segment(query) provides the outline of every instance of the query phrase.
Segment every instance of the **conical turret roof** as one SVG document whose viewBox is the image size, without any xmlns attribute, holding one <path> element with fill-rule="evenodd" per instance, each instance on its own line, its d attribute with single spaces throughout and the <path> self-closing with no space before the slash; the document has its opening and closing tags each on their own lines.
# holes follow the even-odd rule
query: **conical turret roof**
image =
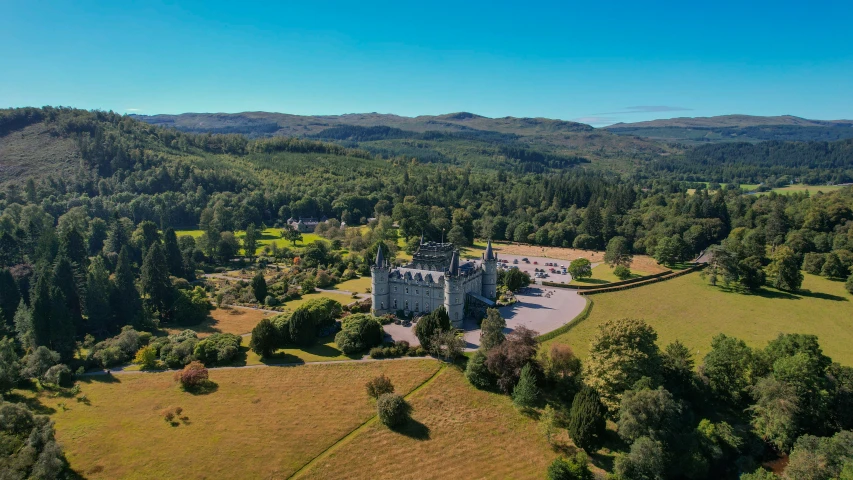
<svg viewBox="0 0 853 480">
<path fill-rule="evenodd" d="M 490 241 L 489 239 L 487 246 L 485 254 L 485 260 L 493 260 L 494 258 L 491 239 Z"/>
<path fill-rule="evenodd" d="M 450 269 L 450 273 L 453 277 L 459 274 L 459 256 L 458 251 L 454 250 L 451 260 Z"/>
<path fill-rule="evenodd" d="M 378 247 L 375 262 L 375 266 L 378 267 L 384 267 L 385 261 L 384 256 L 382 252 L 382 244 L 380 243 Z"/>
</svg>

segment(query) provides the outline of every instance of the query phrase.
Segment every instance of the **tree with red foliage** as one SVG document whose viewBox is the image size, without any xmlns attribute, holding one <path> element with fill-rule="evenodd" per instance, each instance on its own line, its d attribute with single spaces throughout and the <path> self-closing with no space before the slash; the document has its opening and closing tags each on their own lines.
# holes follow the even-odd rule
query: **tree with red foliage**
<svg viewBox="0 0 853 480">
<path fill-rule="evenodd" d="M 517 383 L 523 367 L 530 362 L 533 367 L 539 367 L 535 359 L 537 351 L 536 337 L 538 333 L 523 326 L 520 326 L 507 335 L 505 341 L 488 351 L 485 363 L 488 370 L 497 377 L 497 384 L 501 391 L 509 393 Z"/>
<path fill-rule="evenodd" d="M 201 386 L 209 381 L 209 373 L 207 368 L 199 361 L 192 361 L 181 371 L 175 373 L 175 381 L 179 381 L 184 389 L 192 389 Z"/>
</svg>

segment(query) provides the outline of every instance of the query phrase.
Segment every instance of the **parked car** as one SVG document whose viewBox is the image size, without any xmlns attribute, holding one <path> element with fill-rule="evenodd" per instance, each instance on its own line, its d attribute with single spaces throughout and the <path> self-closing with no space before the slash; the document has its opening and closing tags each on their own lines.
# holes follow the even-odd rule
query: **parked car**
<svg viewBox="0 0 853 480">
<path fill-rule="evenodd" d="M 533 263 L 534 265 L 538 265 L 538 261 L 534 261 Z"/>
<path fill-rule="evenodd" d="M 514 259 L 512 263 L 514 264 L 518 264 L 518 262 L 519 264 L 518 259 Z"/>
</svg>

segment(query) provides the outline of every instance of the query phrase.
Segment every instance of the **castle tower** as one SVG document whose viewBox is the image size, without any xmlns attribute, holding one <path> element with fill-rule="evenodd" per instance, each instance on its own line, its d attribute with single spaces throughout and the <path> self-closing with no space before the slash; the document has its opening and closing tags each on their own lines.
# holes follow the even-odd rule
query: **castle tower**
<svg viewBox="0 0 853 480">
<path fill-rule="evenodd" d="M 462 328 L 464 316 L 464 300 L 465 294 L 463 288 L 463 279 L 460 275 L 459 266 L 459 259 L 458 252 L 454 250 L 449 269 L 445 274 L 444 297 L 444 305 L 454 328 Z"/>
<path fill-rule="evenodd" d="M 489 240 L 483 258 L 484 271 L 482 279 L 482 294 L 483 296 L 492 300 L 496 298 L 497 268 L 497 255 L 493 252 L 491 240 Z"/>
<path fill-rule="evenodd" d="M 382 246 L 380 243 L 377 253 L 375 261 L 371 268 L 371 283 L 372 307 L 374 315 L 382 315 L 388 312 L 390 309 L 389 266 L 382 252 Z"/>
</svg>

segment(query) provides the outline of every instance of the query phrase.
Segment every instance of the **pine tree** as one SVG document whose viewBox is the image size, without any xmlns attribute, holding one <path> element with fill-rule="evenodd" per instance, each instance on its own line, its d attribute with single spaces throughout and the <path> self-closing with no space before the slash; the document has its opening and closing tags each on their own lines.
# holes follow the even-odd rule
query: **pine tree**
<svg viewBox="0 0 853 480">
<path fill-rule="evenodd" d="M 83 330 L 81 290 L 80 285 L 82 279 L 78 278 L 77 273 L 69 258 L 60 255 L 55 264 L 52 277 L 52 284 L 62 292 L 70 318 L 79 332 Z"/>
<path fill-rule="evenodd" d="M 8 269 L 0 269 L 0 330 L 2 330 L 2 324 L 5 320 L 8 330 L 12 331 L 14 317 L 17 307 L 21 299 L 19 290 L 14 278 Z"/>
<path fill-rule="evenodd" d="M 486 318 L 482 320 L 480 339 L 482 350 L 487 351 L 503 342 L 506 339 L 503 331 L 506 326 L 506 322 L 501 316 L 498 309 L 488 308 Z"/>
<path fill-rule="evenodd" d="M 540 393 L 536 383 L 536 377 L 529 362 L 522 368 L 519 380 L 512 393 L 513 402 L 517 407 L 522 409 L 534 407 L 538 401 Z"/>
<path fill-rule="evenodd" d="M 116 331 L 118 327 L 126 325 L 140 326 L 143 318 L 143 308 L 141 298 L 134 282 L 134 277 L 130 260 L 129 248 L 124 245 L 118 258 L 115 274 L 115 287 L 111 295 L 112 311 L 114 316 L 113 325 L 109 330 Z"/>
<path fill-rule="evenodd" d="M 98 256 L 90 264 L 87 280 L 85 309 L 88 320 L 88 327 L 90 331 L 101 333 L 110 331 L 113 318 L 109 300 L 112 290 L 112 285 L 102 257 Z"/>
<path fill-rule="evenodd" d="M 68 306 L 68 301 L 62 289 L 55 285 L 50 292 L 50 311 L 49 342 L 48 347 L 53 350 L 59 353 L 63 361 L 69 361 L 73 356 L 75 348 L 75 325 L 73 315 Z"/>
<path fill-rule="evenodd" d="M 175 295 L 175 290 L 171 282 L 166 259 L 162 245 L 158 242 L 154 242 L 148 250 L 142 265 L 140 279 L 140 285 L 149 305 L 159 313 L 161 319 L 165 320 L 170 318 Z"/>
<path fill-rule="evenodd" d="M 178 277 L 185 277 L 186 275 L 182 254 L 180 249 L 174 229 L 170 227 L 165 230 L 164 237 L 164 248 L 169 271 L 171 275 Z"/>
<path fill-rule="evenodd" d="M 110 228 L 104 247 L 106 252 L 120 253 L 124 246 L 129 246 L 130 240 L 128 233 L 120 219 L 115 219 Z"/>
<path fill-rule="evenodd" d="M 593 448 L 598 444 L 606 428 L 605 411 L 596 391 L 588 386 L 584 386 L 574 399 L 571 407 L 567 429 L 570 437 L 577 446 L 586 450 Z"/>
<path fill-rule="evenodd" d="M 33 319 L 31 310 L 22 298 L 20 301 L 14 316 L 14 322 L 16 337 L 24 350 L 34 349 L 35 345 L 33 334 Z"/>
<path fill-rule="evenodd" d="M 84 276 L 88 266 L 88 249 L 85 241 L 82 235 L 78 232 L 76 228 L 70 228 L 63 236 L 60 242 L 59 254 L 69 259 L 74 267 L 78 277 Z"/>
</svg>

